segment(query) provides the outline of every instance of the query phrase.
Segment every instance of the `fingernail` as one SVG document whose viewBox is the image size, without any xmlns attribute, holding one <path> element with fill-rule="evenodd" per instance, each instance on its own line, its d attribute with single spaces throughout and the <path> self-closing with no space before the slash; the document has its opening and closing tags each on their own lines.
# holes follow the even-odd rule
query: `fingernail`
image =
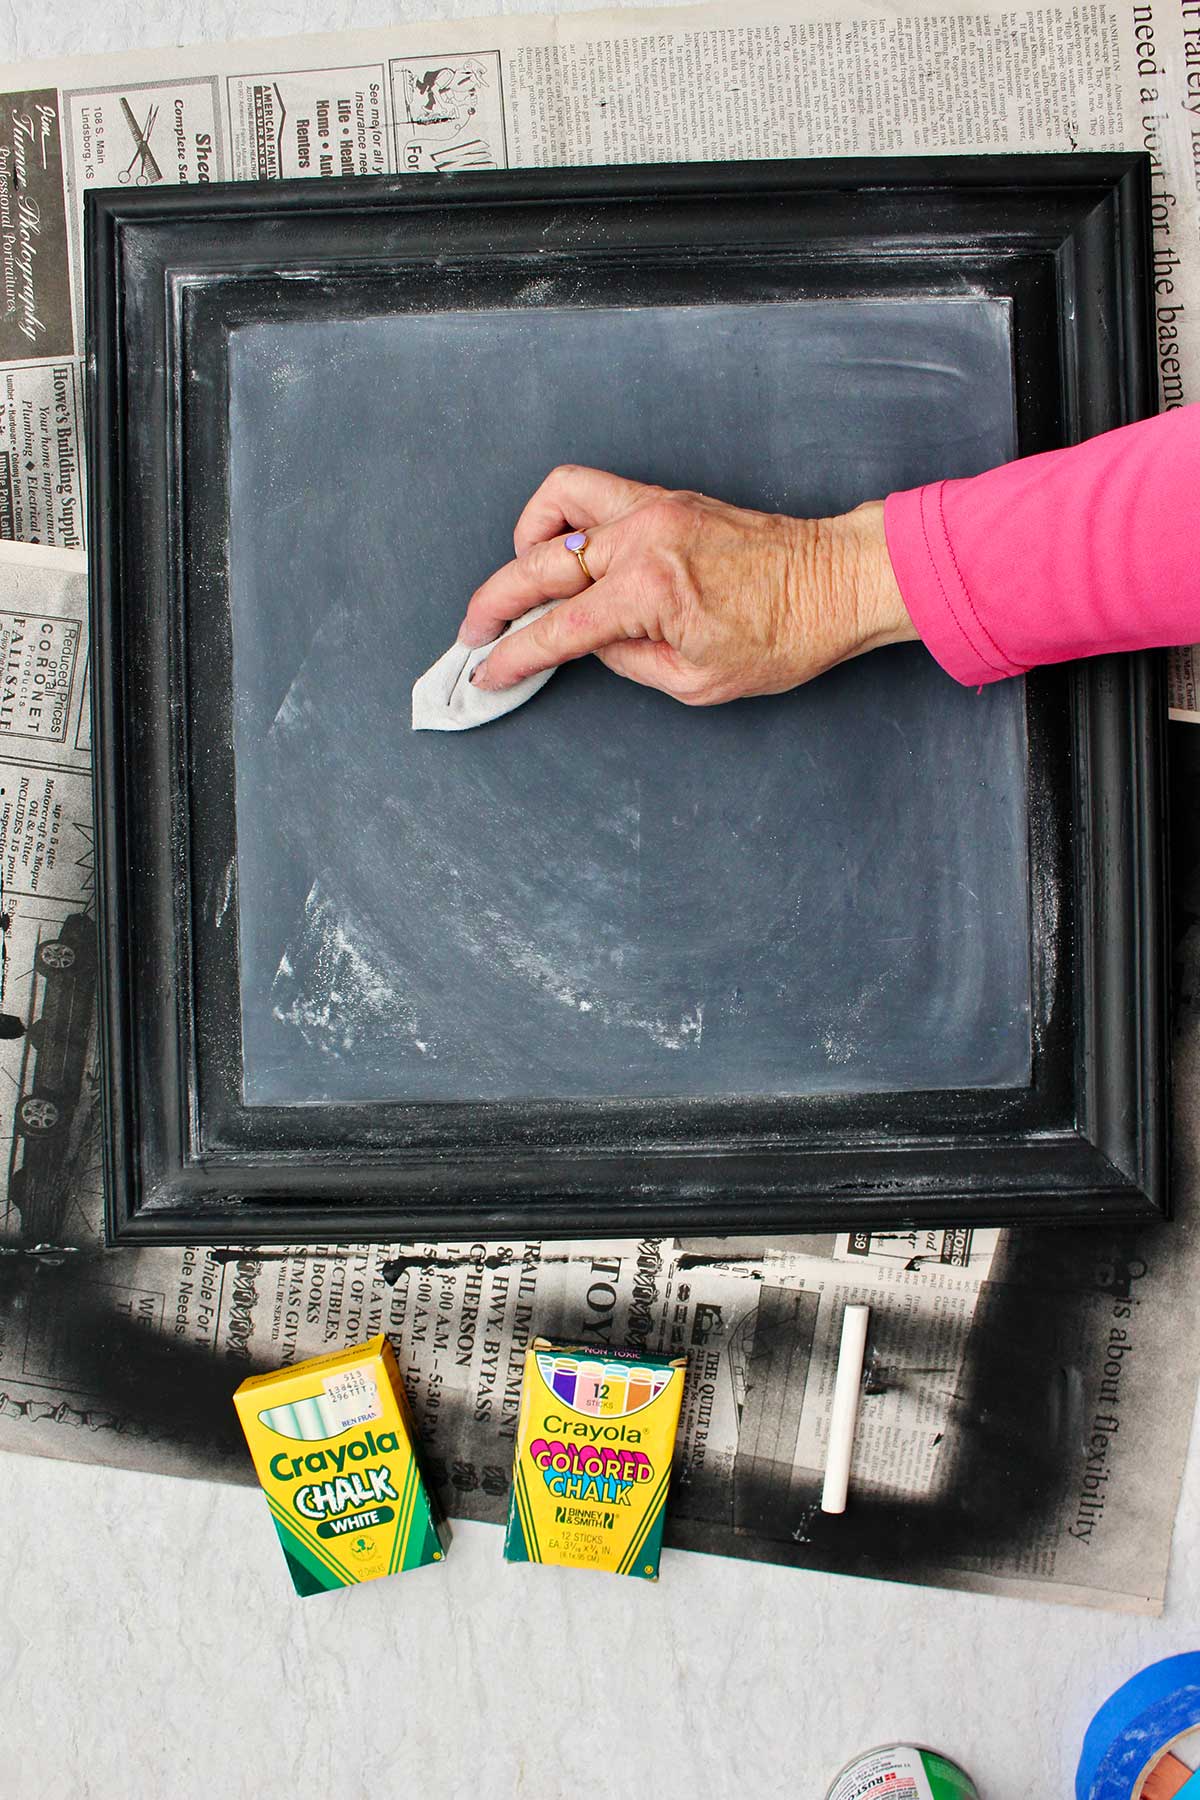
<svg viewBox="0 0 1200 1800">
<path fill-rule="evenodd" d="M 465 621 L 458 631 L 458 642 L 462 645 L 469 648 L 479 648 L 491 641 L 491 637 L 487 630 L 475 625 L 468 625 Z"/>
<path fill-rule="evenodd" d="M 471 683 L 483 689 L 488 687 L 487 671 L 489 659 L 485 659 L 476 666 L 469 678 Z"/>
</svg>

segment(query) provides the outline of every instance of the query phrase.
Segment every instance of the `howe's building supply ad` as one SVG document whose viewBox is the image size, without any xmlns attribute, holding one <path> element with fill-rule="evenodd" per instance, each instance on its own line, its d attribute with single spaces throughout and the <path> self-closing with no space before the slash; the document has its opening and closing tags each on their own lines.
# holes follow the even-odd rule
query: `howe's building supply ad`
<svg viewBox="0 0 1200 1800">
<path fill-rule="evenodd" d="M 351 1585 L 442 1560 L 449 1540 L 421 1476 L 414 1449 L 412 1420 L 392 1347 L 381 1335 L 360 1347 L 245 1380 L 236 1391 L 234 1401 L 296 1590 L 305 1595 Z"/>
<path fill-rule="evenodd" d="M 536 1338 L 526 1352 L 505 1553 L 507 1559 L 599 1569 L 652 1580 L 657 1578 L 667 1494 L 687 1360 L 555 1345 Z"/>
</svg>

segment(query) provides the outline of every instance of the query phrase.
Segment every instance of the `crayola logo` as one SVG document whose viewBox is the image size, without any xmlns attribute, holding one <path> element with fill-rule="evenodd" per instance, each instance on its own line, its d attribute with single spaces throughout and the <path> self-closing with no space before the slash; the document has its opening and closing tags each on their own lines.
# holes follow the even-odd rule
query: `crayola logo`
<svg viewBox="0 0 1200 1800">
<path fill-rule="evenodd" d="M 397 1452 L 400 1443 L 395 1432 L 387 1431 L 376 1435 L 368 1429 L 363 1438 L 322 1450 L 309 1452 L 302 1456 L 290 1456 L 284 1452 L 275 1453 L 269 1461 L 269 1472 L 278 1480 L 298 1480 L 304 1473 L 321 1474 L 331 1470 L 340 1476 L 347 1462 L 360 1462 L 371 1456 Z"/>
<path fill-rule="evenodd" d="M 565 1419 L 555 1414 L 545 1414 L 542 1422 L 544 1429 L 551 1432 L 583 1438 L 593 1443 L 603 1440 L 610 1443 L 620 1442 L 641 1443 L 642 1434 L 640 1429 L 623 1425 L 608 1425 L 592 1424 L 585 1420 Z"/>
</svg>

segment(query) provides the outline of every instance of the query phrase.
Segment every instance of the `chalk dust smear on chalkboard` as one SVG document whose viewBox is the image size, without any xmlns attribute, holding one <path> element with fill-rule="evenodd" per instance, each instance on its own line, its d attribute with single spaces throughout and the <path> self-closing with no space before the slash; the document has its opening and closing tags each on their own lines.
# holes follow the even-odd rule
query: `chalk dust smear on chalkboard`
<svg viewBox="0 0 1200 1800">
<path fill-rule="evenodd" d="M 472 588 L 511 553 L 511 528 L 527 496 L 555 462 L 575 460 L 780 511 L 823 514 L 925 479 L 979 472 L 1015 450 L 1008 306 L 970 298 L 609 309 L 551 308 L 244 326 L 231 338 L 231 532 L 242 1040 L 247 1104 L 556 1097 L 782 1095 L 1027 1083 L 1031 1064 L 1025 705 L 1020 682 L 964 693 L 917 646 L 869 655 L 790 695 L 698 712 L 613 677 L 592 660 L 565 669 L 531 705 L 479 733 L 412 734 L 407 709 L 412 681 L 450 641 Z"/>
</svg>

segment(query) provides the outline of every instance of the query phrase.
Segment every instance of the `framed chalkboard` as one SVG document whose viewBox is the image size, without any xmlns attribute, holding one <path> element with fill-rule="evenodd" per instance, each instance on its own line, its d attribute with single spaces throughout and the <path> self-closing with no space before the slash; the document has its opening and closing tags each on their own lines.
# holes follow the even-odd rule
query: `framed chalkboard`
<svg viewBox="0 0 1200 1800">
<path fill-rule="evenodd" d="M 965 694 L 916 646 L 868 656 L 793 694 L 696 713 L 584 664 L 565 669 L 532 705 L 483 730 L 449 737 L 409 731 L 408 688 L 453 636 L 469 591 L 505 558 L 519 506 L 554 462 L 579 461 L 773 510 L 815 514 L 1085 437 L 1148 411 L 1145 158 L 1081 156 L 564 170 L 89 196 L 94 693 L 108 1227 L 112 1241 L 312 1241 L 701 1230 L 727 1232 L 1136 1215 L 1165 1209 L 1161 701 L 1152 658 L 1104 659 Z"/>
</svg>

